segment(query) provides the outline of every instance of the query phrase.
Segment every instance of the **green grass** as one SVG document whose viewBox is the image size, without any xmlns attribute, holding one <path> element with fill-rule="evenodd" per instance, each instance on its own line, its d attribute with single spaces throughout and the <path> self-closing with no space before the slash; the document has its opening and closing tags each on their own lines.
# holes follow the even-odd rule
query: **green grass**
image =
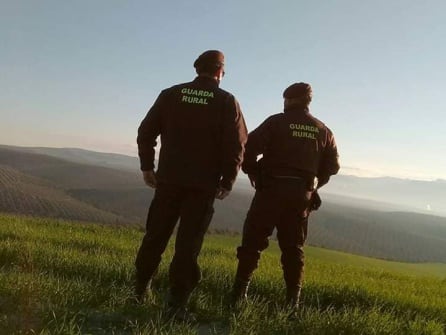
<svg viewBox="0 0 446 335">
<path fill-rule="evenodd" d="M 272 242 L 270 247 L 262 256 L 260 268 L 255 273 L 248 304 L 234 311 L 227 305 L 236 264 L 235 249 L 239 242 L 239 237 L 208 235 L 200 258 L 204 278 L 191 298 L 191 306 L 198 316 L 199 325 L 176 324 L 165 316 L 163 304 L 167 289 L 167 268 L 172 252 L 172 246 L 167 250 L 158 276 L 155 282 L 155 290 L 146 305 L 134 306 L 130 301 L 134 257 L 143 233 L 132 228 L 112 228 L 98 225 L 4 215 L 0 215 L 0 334 L 316 334 L 446 334 L 446 267 L 440 264 L 405 264 L 372 259 L 311 247 L 306 248 L 306 276 L 303 295 L 303 307 L 297 320 L 288 320 L 286 310 L 282 308 L 283 286 L 277 244 Z"/>
</svg>

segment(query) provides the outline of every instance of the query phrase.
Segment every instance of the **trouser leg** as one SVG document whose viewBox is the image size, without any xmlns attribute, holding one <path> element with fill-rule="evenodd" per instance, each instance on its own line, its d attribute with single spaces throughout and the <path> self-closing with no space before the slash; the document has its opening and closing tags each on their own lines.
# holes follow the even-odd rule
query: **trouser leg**
<svg viewBox="0 0 446 335">
<path fill-rule="evenodd" d="M 204 236 L 208 228 L 214 212 L 213 205 L 216 193 L 212 192 L 199 190 L 188 190 L 181 207 L 181 217 L 177 234 L 175 246 L 175 252 L 169 269 L 170 295 L 169 303 L 175 305 L 185 305 L 191 293 L 197 285 L 201 278 L 201 272 L 197 260 L 202 247 Z"/>
<path fill-rule="evenodd" d="M 303 249 L 307 234 L 307 218 L 301 218 L 297 220 L 294 218 L 294 222 L 290 222 L 277 227 L 278 231 L 277 235 L 280 248 L 282 253 L 281 260 L 284 278 L 287 287 L 291 288 L 296 287 L 301 287 L 303 281 L 305 260 L 304 253 L 304 249 Z"/>
<path fill-rule="evenodd" d="M 237 300 L 244 299 L 250 281 L 255 270 L 258 266 L 261 252 L 267 248 L 269 244 L 268 239 L 274 229 L 276 210 L 271 195 L 266 189 L 261 191 L 257 191 L 252 202 L 244 224 L 242 242 L 241 246 L 237 248 L 237 253 L 238 263 L 233 290 L 233 299 Z"/>
<path fill-rule="evenodd" d="M 304 252 L 303 248 L 306 237 L 307 223 L 307 219 L 303 219 L 298 222 L 289 225 L 285 228 L 278 228 L 278 235 L 279 245 L 282 251 L 281 260 L 284 278 L 286 286 L 286 304 L 292 308 L 298 308 L 301 289 L 304 276 Z"/>
<path fill-rule="evenodd" d="M 147 285 L 158 268 L 163 253 L 171 236 L 179 216 L 180 199 L 179 194 L 179 190 L 167 185 L 158 185 L 148 213 L 146 225 L 146 233 L 143 238 L 142 243 L 138 251 L 135 263 L 136 269 L 136 274 L 135 293 L 139 296 L 143 294 L 146 289 Z"/>
<path fill-rule="evenodd" d="M 295 183 L 292 188 L 288 189 L 283 186 L 284 197 L 286 205 L 283 210 L 280 217 L 280 221 L 277 227 L 277 235 L 280 249 L 282 253 L 281 258 L 283 273 L 287 291 L 286 296 L 286 301 L 288 306 L 294 309 L 298 308 L 300 295 L 304 274 L 304 267 L 305 261 L 303 248 L 307 237 L 308 219 L 307 209 L 312 192 L 307 191 L 305 184 Z"/>
</svg>

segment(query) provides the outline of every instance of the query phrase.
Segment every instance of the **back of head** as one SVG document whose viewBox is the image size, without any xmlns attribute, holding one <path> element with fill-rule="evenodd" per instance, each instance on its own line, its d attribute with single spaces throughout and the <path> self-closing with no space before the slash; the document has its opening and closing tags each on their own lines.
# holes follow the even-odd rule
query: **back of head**
<svg viewBox="0 0 446 335">
<path fill-rule="evenodd" d="M 308 107 L 312 99 L 312 89 L 310 84 L 302 82 L 294 83 L 284 90 L 283 95 L 285 102 L 285 107 L 295 106 Z"/>
<path fill-rule="evenodd" d="M 209 50 L 202 53 L 195 61 L 193 65 L 195 68 L 198 75 L 203 74 L 214 75 L 216 71 L 224 67 L 224 55 L 221 51 L 215 50 Z"/>
</svg>

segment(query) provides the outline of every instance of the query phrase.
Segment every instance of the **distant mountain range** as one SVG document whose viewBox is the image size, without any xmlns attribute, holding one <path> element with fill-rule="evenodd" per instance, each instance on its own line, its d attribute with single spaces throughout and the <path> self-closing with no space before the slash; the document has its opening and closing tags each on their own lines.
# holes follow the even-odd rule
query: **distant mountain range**
<svg viewBox="0 0 446 335">
<path fill-rule="evenodd" d="M 40 216 L 56 217 L 113 224 L 136 224 L 143 226 L 153 191 L 143 183 L 137 158 L 123 155 L 100 153 L 79 149 L 31 148 L 0 146 L 0 211 Z M 446 262 L 446 217 L 425 214 L 434 212 L 445 215 L 446 209 L 442 202 L 446 195 L 446 183 L 442 181 L 424 182 L 391 178 L 363 178 L 342 175 L 333 177 L 331 183 L 322 191 L 323 203 L 322 209 L 313 214 L 310 223 L 309 244 L 380 258 L 408 261 Z M 216 212 L 210 229 L 222 231 L 240 231 L 254 192 L 247 179 L 240 176 L 232 193 L 226 200 L 215 202 Z M 430 204 L 430 211 L 425 207 Z"/>
<path fill-rule="evenodd" d="M 324 188 L 324 192 L 367 200 L 378 201 L 393 205 L 402 209 L 428 214 L 432 214 L 446 216 L 446 183 L 444 180 L 428 181 L 424 181 L 386 177 L 364 178 L 354 176 L 338 175 L 333 177 L 330 183 Z"/>
<path fill-rule="evenodd" d="M 398 210 L 416 212 L 435 215 L 446 216 L 446 181 L 441 179 L 434 181 L 424 181 L 386 177 L 379 177 L 367 178 L 348 175 L 337 175 L 332 177 L 330 182 L 320 191 L 325 194 L 336 195 L 329 198 L 334 201 L 353 204 L 357 207 L 363 207 L 378 210 Z M 83 149 L 73 148 L 20 147 L 0 145 L 0 149 L 7 149 L 15 151 L 45 155 L 79 164 L 96 166 L 132 172 L 139 171 L 139 158 L 119 154 L 95 152 Z M 246 178 L 240 173 L 237 186 L 244 188 L 249 186 L 246 182 Z"/>
</svg>

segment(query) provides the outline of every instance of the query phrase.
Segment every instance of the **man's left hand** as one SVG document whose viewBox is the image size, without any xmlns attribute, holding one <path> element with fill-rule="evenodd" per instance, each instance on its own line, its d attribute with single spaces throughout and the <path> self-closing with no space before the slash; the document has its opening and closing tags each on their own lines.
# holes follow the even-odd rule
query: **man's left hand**
<svg viewBox="0 0 446 335">
<path fill-rule="evenodd" d="M 312 194 L 310 202 L 310 206 L 309 207 L 310 211 L 315 211 L 319 209 L 322 203 L 322 201 L 316 189 Z"/>
<path fill-rule="evenodd" d="M 150 171 L 143 171 L 143 175 L 144 181 L 146 185 L 152 188 L 156 188 L 157 184 L 157 182 L 155 174 L 153 170 L 148 170 Z"/>
<path fill-rule="evenodd" d="M 248 174 L 248 177 L 250 181 L 251 186 L 254 188 L 256 188 L 256 184 L 257 180 L 256 175 L 252 174 Z"/>
</svg>

